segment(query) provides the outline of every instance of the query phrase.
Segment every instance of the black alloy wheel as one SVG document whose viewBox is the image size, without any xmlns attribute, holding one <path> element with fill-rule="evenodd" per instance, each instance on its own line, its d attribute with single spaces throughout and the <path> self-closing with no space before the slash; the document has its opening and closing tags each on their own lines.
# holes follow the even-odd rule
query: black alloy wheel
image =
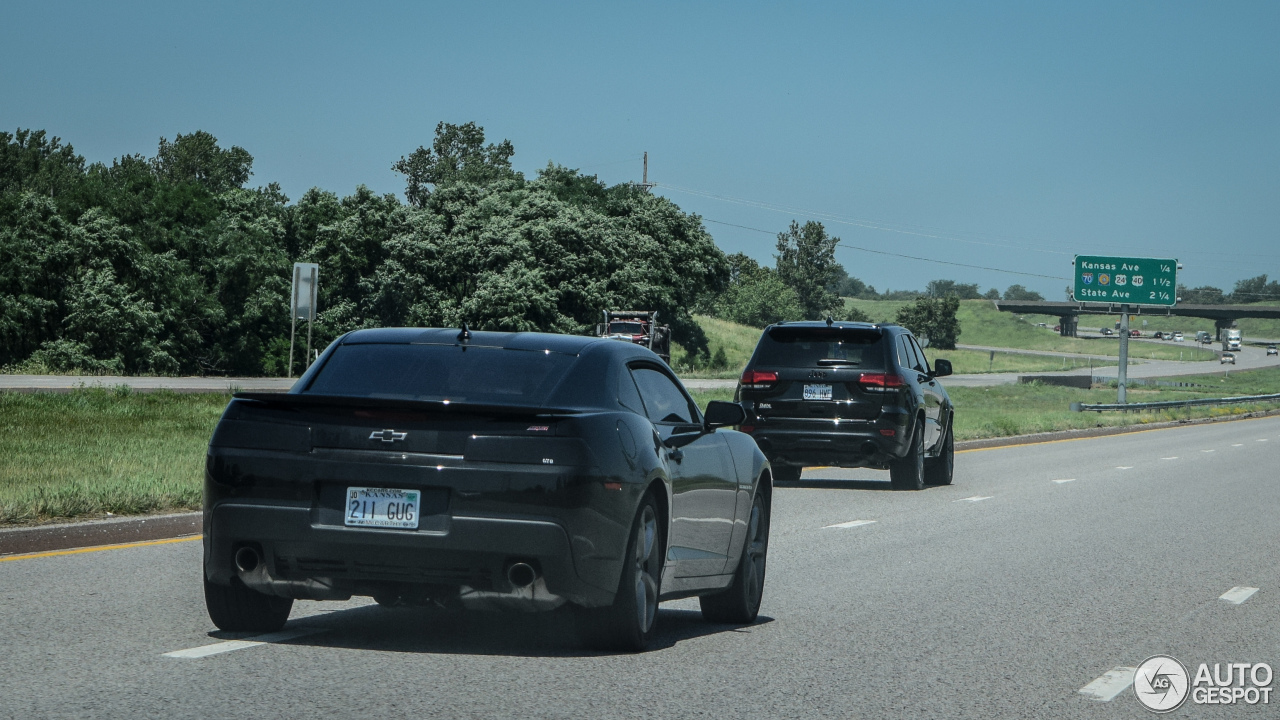
<svg viewBox="0 0 1280 720">
<path fill-rule="evenodd" d="M 293 603 L 293 599 L 267 595 L 246 587 L 238 577 L 232 577 L 230 585 L 221 585 L 210 582 L 206 575 L 204 579 L 204 592 L 207 611 L 214 624 L 221 630 L 231 632 L 272 632 L 280 630 L 287 622 Z"/>
<path fill-rule="evenodd" d="M 924 451 L 923 442 L 924 424 L 917 419 L 913 429 L 908 452 L 904 457 L 893 462 L 890 467 L 891 486 L 897 490 L 921 490 L 924 486 Z"/>
<path fill-rule="evenodd" d="M 726 591 L 699 597 L 701 612 L 706 621 L 719 623 L 748 624 L 756 621 L 761 603 L 765 578 L 770 522 L 768 503 L 763 494 L 757 490 L 752 507 L 750 520 L 742 554 L 732 583 Z"/>
<path fill-rule="evenodd" d="M 953 419 L 948 426 L 938 457 L 925 460 L 925 482 L 930 485 L 948 485 L 952 484 L 954 469 L 954 442 Z"/>
<path fill-rule="evenodd" d="M 657 505 L 652 495 L 647 495 L 641 504 L 631 530 L 618 590 L 612 606 L 585 611 L 583 618 L 588 645 L 603 650 L 640 652 L 647 648 L 655 634 L 663 560 L 662 526 L 658 518 Z"/>
</svg>

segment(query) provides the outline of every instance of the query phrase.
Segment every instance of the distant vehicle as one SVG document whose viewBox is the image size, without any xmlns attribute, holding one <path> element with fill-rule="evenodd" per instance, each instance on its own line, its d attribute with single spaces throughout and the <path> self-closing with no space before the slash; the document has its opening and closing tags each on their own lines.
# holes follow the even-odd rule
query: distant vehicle
<svg viewBox="0 0 1280 720">
<path fill-rule="evenodd" d="M 1184 342 L 1184 337 L 1182 332 L 1174 332 L 1173 337 L 1174 342 Z"/>
<path fill-rule="evenodd" d="M 1131 330 L 1130 333 L 1130 337 L 1141 337 L 1141 332 L 1138 330 Z"/>
<path fill-rule="evenodd" d="M 1223 351 L 1235 352 L 1241 349 L 1242 338 L 1240 329 L 1226 329 L 1224 333 L 1222 344 Z"/>
<path fill-rule="evenodd" d="M 1271 344 L 1266 347 L 1266 354 L 1269 356 L 1278 355 L 1277 348 L 1275 344 Z"/>
<path fill-rule="evenodd" d="M 1153 336 L 1154 339 L 1164 339 L 1165 335 L 1166 334 L 1161 331 L 1156 331 Z"/>
<path fill-rule="evenodd" d="M 596 336 L 629 342 L 647 347 L 669 364 L 670 360 L 670 326 L 658 326 L 657 321 L 658 311 L 604 311 L 604 323 L 596 324 Z"/>
<path fill-rule="evenodd" d="M 1236 358 L 1234 354 L 1230 352 L 1223 352 L 1220 358 L 1220 364 L 1236 364 Z"/>
<path fill-rule="evenodd" d="M 1047 324 L 1043 322 L 1039 322 L 1041 323 L 1038 323 L 1038 327 L 1043 327 L 1041 328 L 1047 327 Z"/>
<path fill-rule="evenodd" d="M 918 340 L 906 329 L 894 324 L 792 322 L 767 326 L 742 375 L 735 397 L 749 413 L 740 430 L 751 435 L 772 465 L 772 476 L 779 481 L 799 481 L 803 466 L 872 467 L 888 469 L 893 489 L 920 490 L 926 485 L 951 485 L 954 461 L 954 408 L 946 391 L 937 380 L 952 373 L 950 361 L 936 358 L 931 369 Z"/>
<path fill-rule="evenodd" d="M 1113 329 L 1104 327 L 1100 329 L 1101 334 L 1108 336 L 1114 335 Z"/>
<path fill-rule="evenodd" d="M 1055 325 L 1052 329 L 1056 332 L 1061 332 L 1061 325 Z"/>
<path fill-rule="evenodd" d="M 1196 336 L 1197 342 L 1204 344 L 1209 344 L 1212 340 L 1212 336 L 1206 331 L 1197 331 Z"/>
</svg>

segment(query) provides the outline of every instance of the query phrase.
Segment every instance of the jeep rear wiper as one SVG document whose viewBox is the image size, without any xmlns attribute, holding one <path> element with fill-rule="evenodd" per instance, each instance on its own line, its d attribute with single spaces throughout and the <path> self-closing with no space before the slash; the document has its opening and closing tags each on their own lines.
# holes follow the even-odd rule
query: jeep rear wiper
<svg viewBox="0 0 1280 720">
<path fill-rule="evenodd" d="M 817 364 L 821 366 L 846 365 L 856 366 L 862 364 L 858 361 L 839 359 L 818 359 Z"/>
</svg>

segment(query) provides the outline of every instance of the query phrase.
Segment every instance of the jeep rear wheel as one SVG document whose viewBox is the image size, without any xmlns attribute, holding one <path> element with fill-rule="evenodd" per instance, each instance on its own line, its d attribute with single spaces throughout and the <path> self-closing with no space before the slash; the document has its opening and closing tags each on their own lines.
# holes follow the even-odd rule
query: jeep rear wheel
<svg viewBox="0 0 1280 720">
<path fill-rule="evenodd" d="M 891 464 L 890 468 L 891 486 L 897 490 L 921 490 L 924 486 L 924 459 L 923 436 L 924 426 L 922 422 L 917 420 L 913 428 L 906 455 Z"/>
</svg>

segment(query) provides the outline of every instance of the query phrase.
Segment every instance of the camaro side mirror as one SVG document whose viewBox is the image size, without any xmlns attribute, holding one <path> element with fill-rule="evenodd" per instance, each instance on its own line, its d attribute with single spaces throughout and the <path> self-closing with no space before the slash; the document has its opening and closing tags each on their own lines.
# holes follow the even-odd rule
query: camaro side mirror
<svg viewBox="0 0 1280 720">
<path fill-rule="evenodd" d="M 953 371 L 952 365 L 949 360 L 943 359 L 936 359 L 934 362 L 934 371 L 930 374 L 934 377 L 943 377 L 952 375 Z"/>
<path fill-rule="evenodd" d="M 709 430 L 719 427 L 738 425 L 742 424 L 746 419 L 746 413 L 742 406 L 734 402 L 722 401 L 710 401 L 704 414 L 705 427 Z"/>
</svg>

